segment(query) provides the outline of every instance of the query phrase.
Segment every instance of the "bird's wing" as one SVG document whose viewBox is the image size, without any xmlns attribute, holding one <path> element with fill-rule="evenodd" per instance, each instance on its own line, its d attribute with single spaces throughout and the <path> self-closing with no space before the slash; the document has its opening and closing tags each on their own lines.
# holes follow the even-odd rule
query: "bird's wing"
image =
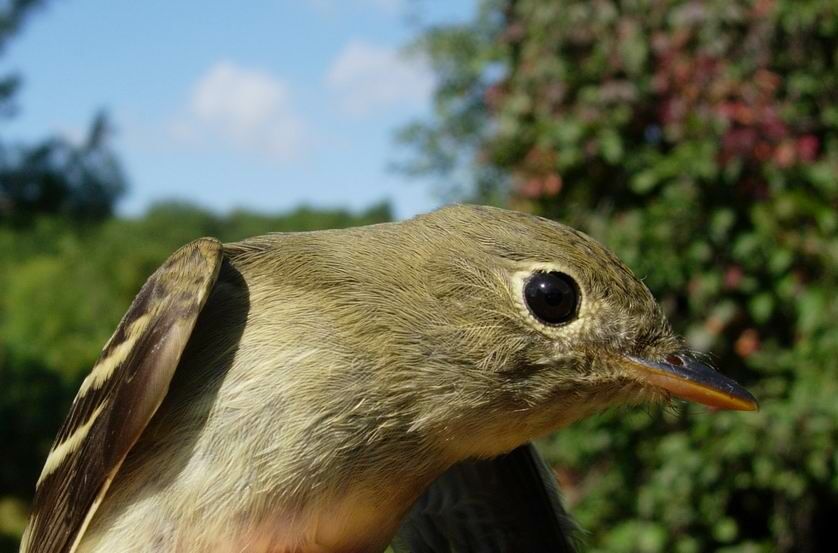
<svg viewBox="0 0 838 553">
<path fill-rule="evenodd" d="M 215 239 L 203 238 L 192 242 L 175 252 L 144 284 L 82 385 L 52 447 L 36 487 L 33 510 L 21 547 L 21 553 L 72 553 L 126 456 L 141 434 L 166 395 L 172 378 L 199 314 L 216 280 L 222 260 L 222 244 Z"/>
<path fill-rule="evenodd" d="M 574 526 L 562 507 L 554 476 L 532 445 L 528 444 L 495 459 L 464 462 L 454 466 L 435 481 L 413 507 L 403 522 L 392 547 L 400 553 L 574 553 Z"/>
</svg>

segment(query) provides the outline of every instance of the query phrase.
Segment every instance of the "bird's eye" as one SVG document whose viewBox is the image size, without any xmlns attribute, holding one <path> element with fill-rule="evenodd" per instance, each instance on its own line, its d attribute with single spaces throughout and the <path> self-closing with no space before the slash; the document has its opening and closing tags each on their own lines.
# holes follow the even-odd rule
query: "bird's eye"
<svg viewBox="0 0 838 553">
<path fill-rule="evenodd" d="M 575 318 L 578 310 L 579 298 L 578 288 L 575 282 L 568 275 L 558 272 L 535 272 L 527 281 L 524 288 L 525 301 L 531 313 L 541 322 L 550 325 L 557 325 L 565 323 Z"/>
</svg>

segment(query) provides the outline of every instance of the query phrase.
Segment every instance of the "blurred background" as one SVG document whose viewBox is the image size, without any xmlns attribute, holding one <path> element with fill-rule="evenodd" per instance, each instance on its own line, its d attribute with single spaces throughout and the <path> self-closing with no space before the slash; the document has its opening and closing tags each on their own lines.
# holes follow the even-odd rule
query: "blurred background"
<svg viewBox="0 0 838 553">
<path fill-rule="evenodd" d="M 838 4 L 833 0 L 297 0 L 256 0 L 243 4 L 153 1 L 127 4 L 97 0 L 2 0 L 0 4 L 0 509 L 0 551 L 15 551 L 42 461 L 77 388 L 142 282 L 173 249 L 197 236 L 212 235 L 228 241 L 270 231 L 331 228 L 405 218 L 453 200 L 491 203 L 555 218 L 585 230 L 615 250 L 652 289 L 691 348 L 713 353 L 717 366 L 750 388 L 762 402 L 759 413 L 712 413 L 699 406 L 616 410 L 577 424 L 542 443 L 590 552 L 838 552 L 838 164 Z"/>
</svg>

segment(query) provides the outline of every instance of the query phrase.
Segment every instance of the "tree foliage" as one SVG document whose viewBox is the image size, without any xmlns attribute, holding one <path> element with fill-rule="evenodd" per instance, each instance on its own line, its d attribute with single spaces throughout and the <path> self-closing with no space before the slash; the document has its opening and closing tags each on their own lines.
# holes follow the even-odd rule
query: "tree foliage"
<svg viewBox="0 0 838 553">
<path fill-rule="evenodd" d="M 26 226 L 38 214 L 60 215 L 80 222 L 100 221 L 111 215 L 116 202 L 126 188 L 125 180 L 118 162 L 109 147 L 110 125 L 105 113 L 101 113 L 94 118 L 84 142 L 75 144 L 65 138 L 49 137 L 35 144 L 14 144 L 0 140 L 0 224 Z M 30 14 L 44 4 L 44 0 L 12 0 L 0 4 L 0 52 L 15 34 Z M 15 96 L 20 84 L 20 77 L 14 74 L 0 76 L 0 118 L 9 117 L 15 114 Z"/>
<path fill-rule="evenodd" d="M 35 145 L 0 145 L 0 224 L 27 225 L 36 215 L 47 214 L 59 215 L 81 222 L 101 221 L 111 215 L 117 200 L 126 189 L 125 180 L 118 162 L 108 147 L 109 122 L 105 114 L 101 113 L 94 120 L 83 143 L 76 145 L 64 138 L 51 137 Z"/>
<path fill-rule="evenodd" d="M 447 178 L 472 174 L 472 198 L 503 202 L 584 228 L 616 250 L 651 287 L 691 349 L 712 352 L 718 366 L 753 389 L 763 404 L 759 414 L 710 413 L 697 406 L 651 412 L 616 411 L 569 428 L 544 444 L 568 495 L 572 510 L 586 531 L 589 550 L 609 552 L 790 551 L 815 552 L 835 550 L 838 542 L 830 523 L 838 514 L 838 309 L 838 214 L 838 4 L 830 0 L 561 1 L 485 0 L 475 21 L 430 29 L 418 40 L 437 70 L 436 117 L 410 126 L 401 134 L 415 154 L 402 168 Z"/>
</svg>

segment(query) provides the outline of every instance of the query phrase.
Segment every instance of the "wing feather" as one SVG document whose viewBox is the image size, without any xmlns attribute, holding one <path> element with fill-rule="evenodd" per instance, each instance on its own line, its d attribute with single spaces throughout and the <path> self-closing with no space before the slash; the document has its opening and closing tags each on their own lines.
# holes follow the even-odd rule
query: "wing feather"
<svg viewBox="0 0 838 553">
<path fill-rule="evenodd" d="M 198 316 L 216 280 L 222 260 L 222 245 L 215 239 L 204 238 L 191 242 L 174 253 L 144 284 L 89 374 L 83 382 L 51 449 L 37 484 L 32 514 L 21 545 L 21 553 L 72 553 L 79 543 L 90 520 L 126 456 L 163 400 Z"/>
</svg>

